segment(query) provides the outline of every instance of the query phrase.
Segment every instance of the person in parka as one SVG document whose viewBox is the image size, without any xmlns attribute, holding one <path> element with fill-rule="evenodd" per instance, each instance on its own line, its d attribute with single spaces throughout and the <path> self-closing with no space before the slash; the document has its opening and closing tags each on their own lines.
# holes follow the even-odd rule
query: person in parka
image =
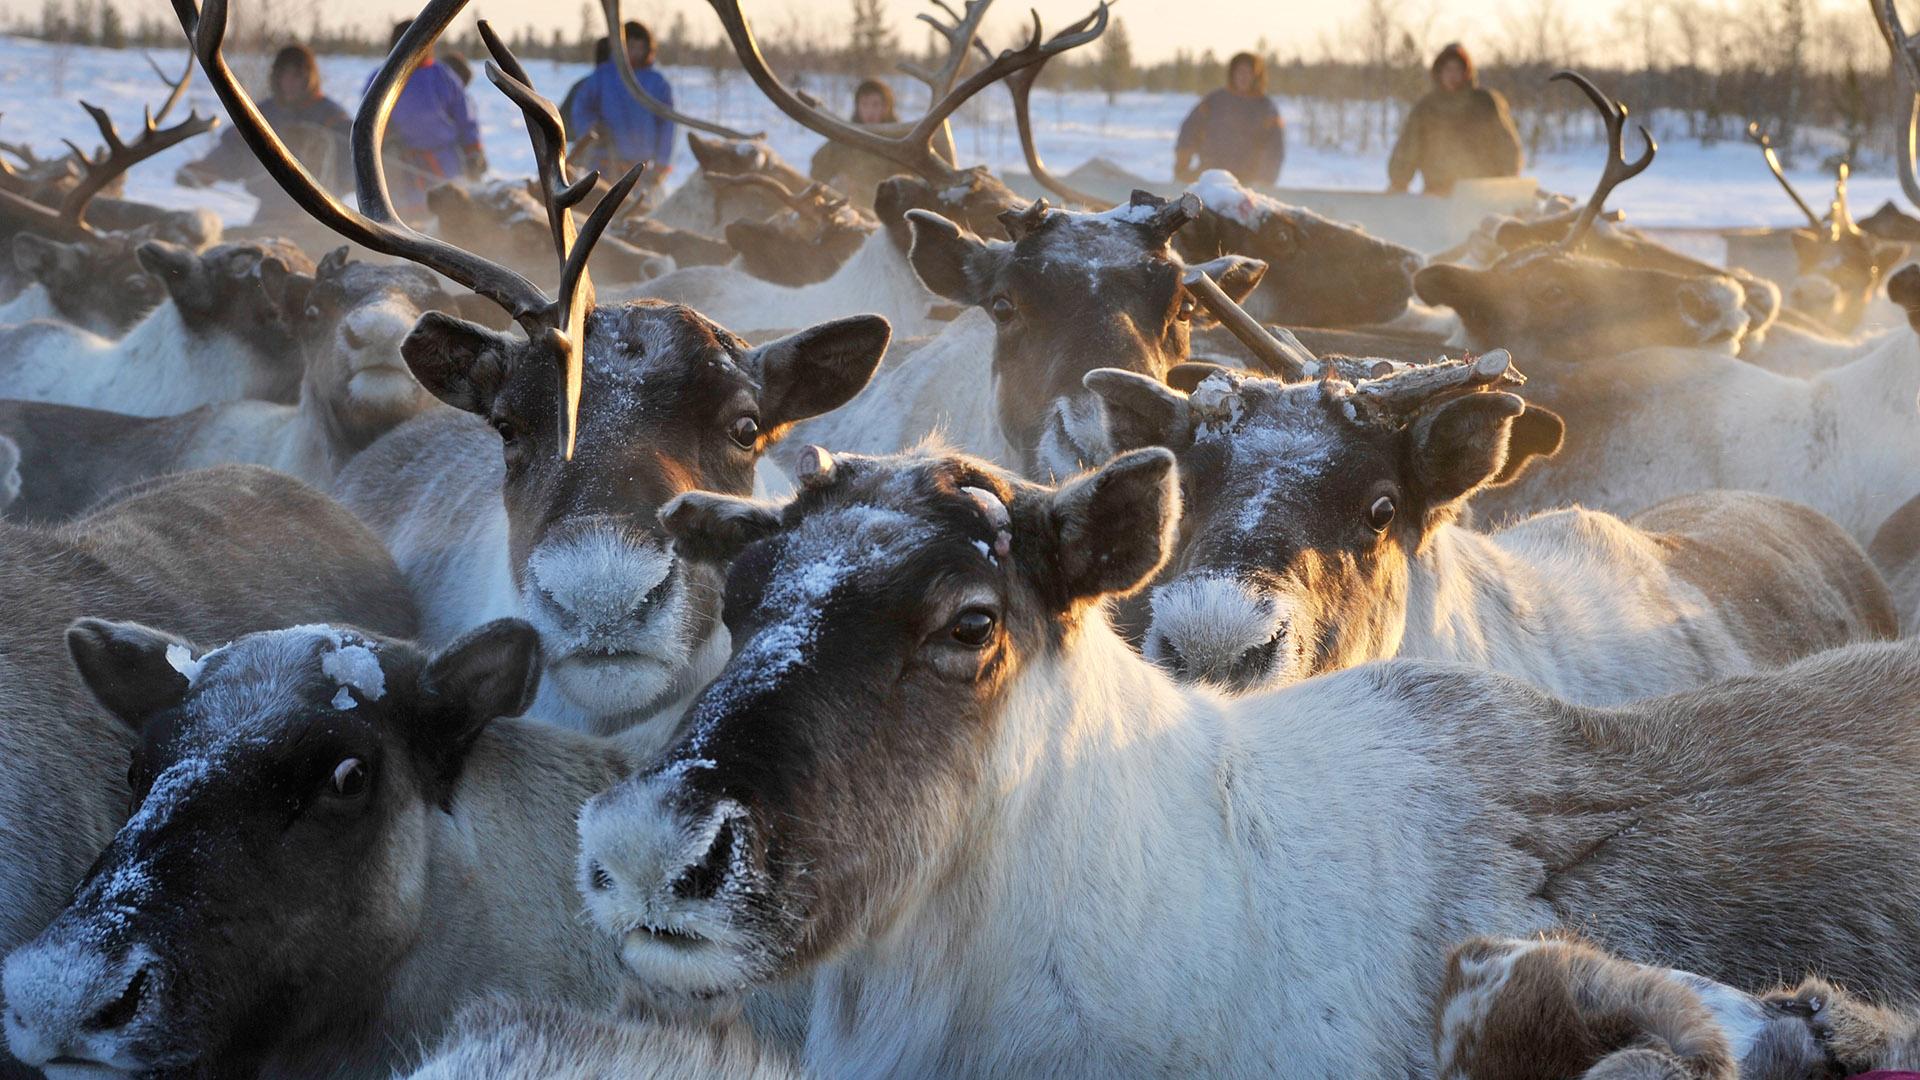
<svg viewBox="0 0 1920 1080">
<path fill-rule="evenodd" d="M 1459 180 L 1517 176 L 1524 164 L 1520 139 L 1506 102 L 1498 92 L 1478 86 L 1472 58 L 1461 44 L 1447 44 L 1434 61 L 1430 72 L 1434 87 L 1410 111 L 1389 161 L 1389 191 L 1407 192 L 1416 173 L 1423 175 L 1423 189 L 1426 194 L 1447 195 Z"/>
</svg>

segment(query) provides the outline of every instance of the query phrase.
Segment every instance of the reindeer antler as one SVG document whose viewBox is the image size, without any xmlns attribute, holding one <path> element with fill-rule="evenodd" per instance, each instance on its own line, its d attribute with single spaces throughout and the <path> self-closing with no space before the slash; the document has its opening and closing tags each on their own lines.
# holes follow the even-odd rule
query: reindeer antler
<svg viewBox="0 0 1920 1080">
<path fill-rule="evenodd" d="M 750 77 L 778 108 L 800 124 L 828 138 L 874 154 L 936 183 L 950 182 L 962 174 L 934 153 L 931 141 L 949 116 L 985 87 L 1013 73 L 1096 37 L 1106 27 L 1108 5 L 1102 0 L 1095 12 L 1092 31 L 1073 36 L 1061 35 L 1044 42 L 1038 13 L 1033 14 L 1033 29 L 1027 44 L 1018 50 L 1004 52 L 934 101 L 928 111 L 903 135 L 891 138 L 842 120 L 814 104 L 808 104 L 774 75 L 736 0 L 708 0 L 722 21 L 736 54 Z"/>
<path fill-rule="evenodd" d="M 1016 126 L 1030 175 L 1044 188 L 1068 202 L 1101 210 L 1109 209 L 1118 204 L 1080 191 L 1052 174 L 1040 157 L 1034 135 L 1030 112 L 1030 92 L 1054 53 L 1031 66 L 1015 72 L 1006 78 L 1005 83 L 1013 100 Z M 1083 36 L 1100 13 L 1096 11 L 1064 29 L 1054 38 L 1077 37 L 1076 45 L 1090 42 L 1104 32 L 1105 22 L 1089 36 Z M 976 40 L 974 46 L 990 59 L 993 55 L 986 45 Z"/>
<path fill-rule="evenodd" d="M 926 84 L 931 91 L 931 100 L 936 101 L 949 93 L 965 64 L 970 48 L 981 47 L 989 63 L 994 55 L 978 43 L 977 36 L 979 28 L 993 0 L 964 0 L 964 14 L 957 12 L 943 0 L 929 0 L 952 21 L 943 22 L 932 14 L 922 12 L 916 17 L 927 24 L 947 42 L 948 55 L 937 72 L 910 61 L 901 61 L 895 66 L 898 70 Z"/>
<path fill-rule="evenodd" d="M 1256 358 L 1284 381 L 1297 382 L 1316 378 L 1323 369 L 1321 361 L 1289 332 L 1283 341 L 1244 310 L 1203 271 L 1192 268 L 1183 279 L 1183 283 L 1228 331 L 1254 354 Z"/>
<path fill-rule="evenodd" d="M 1764 159 L 1770 171 L 1792 201 L 1805 216 L 1815 230 L 1823 229 L 1826 225 L 1811 209 L 1794 188 L 1785 175 L 1769 136 L 1762 132 L 1757 122 L 1750 122 L 1747 129 L 1747 138 L 1762 149 Z"/>
<path fill-rule="evenodd" d="M 1905 31 L 1900 18 L 1896 0 L 1876 0 L 1875 11 L 1879 27 L 1889 49 L 1895 74 L 1905 86 L 1911 98 L 1905 145 L 1896 156 L 1900 182 L 1905 196 L 1916 206 L 1920 206 L 1920 179 L 1916 179 L 1916 155 L 1920 153 L 1920 55 L 1916 55 L 1916 44 Z"/>
<path fill-rule="evenodd" d="M 1645 126 L 1638 127 L 1647 148 L 1636 161 L 1629 163 L 1624 155 L 1624 130 L 1628 112 L 1627 107 L 1606 95 L 1584 75 L 1571 70 L 1562 70 L 1552 75 L 1550 81 L 1567 81 L 1579 88 L 1602 114 L 1608 135 L 1608 160 L 1599 183 L 1560 243 L 1567 250 L 1573 250 L 1584 238 L 1603 209 L 1605 200 L 1617 186 L 1645 171 L 1652 163 L 1657 151 L 1657 144 Z"/>
<path fill-rule="evenodd" d="M 1846 237 L 1861 235 L 1861 231 L 1852 219 L 1848 199 L 1848 185 L 1850 174 L 1850 164 L 1842 160 L 1836 168 L 1835 194 L 1831 209 L 1831 240 L 1837 242 Z"/>
<path fill-rule="evenodd" d="M 175 10 L 200 62 L 241 135 L 270 176 L 310 215 L 351 241 L 435 271 L 501 306 L 533 340 L 554 350 L 565 374 L 563 454 L 571 458 L 576 438 L 586 316 L 594 297 L 586 263 L 592 249 L 639 178 L 644 165 L 636 165 L 607 193 L 576 236 L 570 212 L 595 187 L 597 172 L 570 181 L 563 130 L 555 106 L 532 89 L 518 60 L 484 21 L 478 27 L 492 58 L 486 69 L 488 78 L 523 110 L 538 165 L 541 191 L 558 254 L 564 264 L 557 302 L 517 271 L 409 227 L 394 210 L 381 152 L 389 116 L 407 81 L 444 30 L 463 9 L 467 0 L 430 0 L 374 76 L 356 114 L 351 135 L 357 210 L 348 207 L 317 182 L 268 124 L 227 63 L 222 52 L 229 0 L 173 0 Z"/>
<path fill-rule="evenodd" d="M 602 0 L 603 13 L 607 23 L 610 53 L 628 91 L 641 106 L 657 117 L 686 127 L 733 140 L 755 140 L 764 138 L 765 133 L 744 133 L 713 122 L 701 120 L 680 112 L 656 98 L 641 86 L 626 51 L 626 33 L 620 0 Z"/>
<path fill-rule="evenodd" d="M 1390 417 L 1401 418 L 1410 416 L 1438 398 L 1460 392 L 1489 387 L 1508 388 L 1524 385 L 1526 379 L 1512 364 L 1512 358 L 1506 349 L 1496 349 L 1476 358 L 1444 361 L 1414 367 L 1355 384 L 1355 394 Z"/>
<path fill-rule="evenodd" d="M 59 211 L 61 218 L 76 226 L 82 225 L 87 205 L 99 192 L 134 165 L 188 139 L 215 129 L 220 122 L 217 116 L 202 117 L 195 111 L 188 119 L 170 128 L 157 129 L 155 117 L 150 111 L 143 115 L 143 130 L 131 146 L 124 143 L 111 119 L 103 109 L 82 101 L 82 106 L 93 119 L 106 144 L 98 157 L 90 157 L 70 140 L 64 141 L 80 164 L 82 175 L 79 183 L 63 198 Z"/>
<path fill-rule="evenodd" d="M 187 88 L 190 84 L 195 65 L 194 57 L 189 50 L 183 73 L 176 79 L 169 78 L 150 53 L 142 53 L 150 67 L 163 83 L 169 86 L 169 95 L 151 117 L 154 124 L 162 122 L 183 97 Z"/>
</svg>

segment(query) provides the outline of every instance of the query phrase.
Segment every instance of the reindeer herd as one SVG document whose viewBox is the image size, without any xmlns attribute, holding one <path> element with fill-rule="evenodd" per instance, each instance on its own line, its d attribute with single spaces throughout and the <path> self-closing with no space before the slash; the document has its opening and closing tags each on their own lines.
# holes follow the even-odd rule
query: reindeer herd
<svg viewBox="0 0 1920 1080">
<path fill-rule="evenodd" d="M 839 145 L 875 183 L 842 193 L 808 181 L 755 136 L 687 118 L 699 171 L 655 206 L 632 198 L 639 178 L 576 173 L 557 110 L 483 20 L 487 79 L 524 114 L 538 175 L 440 188 L 425 229 L 395 212 L 381 147 L 399 89 L 466 0 L 430 0 L 370 83 L 352 129 L 353 197 L 325 190 L 266 121 L 224 56 L 229 0 L 172 0 L 197 64 L 262 167 L 340 248 L 328 252 L 111 197 L 127 168 L 217 123 L 161 124 L 187 80 L 130 143 L 95 109 L 105 149 L 51 161 L 0 145 L 0 217 L 14 238 L 0 330 L 0 927 L 3 1076 L 312 1077 L 1224 1076 L 1796 1080 L 1920 1066 L 1920 647 L 1920 448 L 1920 283 L 1891 208 L 1857 224 L 1844 191 L 1791 236 L 1798 273 L 1785 283 L 1689 258 L 1604 210 L 1609 192 L 1655 164 L 1652 138 L 1630 159 L 1627 110 L 1574 72 L 1609 136 L 1601 182 L 1583 204 L 1550 197 L 1429 257 L 1213 174 L 1111 206 L 1046 170 L 1027 100 L 1046 62 L 1101 36 L 1108 9 L 998 53 L 979 41 L 986 0 L 929 19 L 949 47 L 922 118 L 886 129 L 844 123 L 774 73 L 736 0 L 709 0 L 748 75 L 787 116 Z M 1031 176 L 1061 207 L 958 162 L 946 121 L 995 82 L 1011 92 Z M 1920 118 L 1920 47 L 1883 0 L 1874 12 Z"/>
</svg>

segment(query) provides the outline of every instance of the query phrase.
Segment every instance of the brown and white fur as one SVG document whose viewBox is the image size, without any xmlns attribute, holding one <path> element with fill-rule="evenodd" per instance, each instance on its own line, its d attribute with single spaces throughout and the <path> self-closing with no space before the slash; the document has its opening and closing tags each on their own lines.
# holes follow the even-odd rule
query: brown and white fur
<svg viewBox="0 0 1920 1080">
<path fill-rule="evenodd" d="M 457 1015 L 443 1043 L 407 1080 L 462 1080 L 480 1076 L 495 1080 L 549 1080 L 555 1078 L 617 1077 L 626 1080 L 800 1080 L 801 1073 L 777 1051 L 756 1039 L 748 1028 L 737 1023 L 705 1028 L 643 1020 L 623 1019 L 548 1003 L 494 999 L 468 1006 Z"/>
<path fill-rule="evenodd" d="M 13 516 L 24 520 L 60 521 L 81 513 L 115 488 L 159 475 L 229 463 L 266 465 L 327 491 L 348 460 L 382 434 L 435 404 L 407 369 L 400 346 L 423 311 L 450 308 L 453 302 L 430 273 L 417 267 L 349 264 L 343 247 L 323 260 L 289 346 L 305 352 L 305 371 L 296 405 L 251 400 L 209 405 L 169 417 L 147 417 L 41 402 L 0 401 L 0 432 L 12 436 L 23 453 L 27 477 Z"/>
<path fill-rule="evenodd" d="M 1103 399 L 1115 448 L 1166 445 L 1180 461 L 1185 510 L 1180 548 L 1149 596 L 1144 653 L 1181 678 L 1241 694 L 1392 656 L 1456 661 L 1509 674 L 1573 702 L 1604 704 L 1678 690 L 1856 641 L 1895 636 L 1898 626 L 1885 585 L 1854 541 L 1829 520 L 1797 503 L 1744 492 L 1706 492 L 1676 497 L 1629 519 L 1578 508 L 1545 512 L 1488 534 L 1456 523 L 1468 499 L 1533 467 L 1549 468 L 1562 434 L 1559 418 L 1526 405 L 1510 362 L 1490 354 L 1470 369 L 1489 373 L 1388 407 L 1375 403 L 1397 383 L 1471 370 L 1463 363 L 1435 365 L 1353 383 L 1337 379 L 1291 384 L 1216 368 L 1186 393 L 1129 373 L 1101 370 L 1088 378 Z"/>
<path fill-rule="evenodd" d="M 141 263 L 164 284 L 169 297 L 115 341 L 62 322 L 33 321 L 0 331 L 0 397 L 61 403 L 145 416 L 167 416 L 206 404 L 251 398 L 291 403 L 301 377 L 298 348 L 291 343 L 292 324 L 315 267 L 298 249 L 278 241 L 225 244 L 202 253 L 151 240 L 139 248 Z"/>
<path fill-rule="evenodd" d="M 1477 937 L 1452 949 L 1433 1021 L 1438 1080 L 1538 1080 L 1577 1076 L 1587 1080 L 1826 1080 L 1872 1070 L 1909 1068 L 1920 1061 L 1920 1016 L 1873 1005 L 1819 979 L 1755 994 L 1675 969 L 1631 963 L 1572 935 L 1554 934 L 1531 939 Z"/>
<path fill-rule="evenodd" d="M 289 622 L 348 619 L 395 634 L 412 633 L 416 619 L 391 559 L 373 536 L 344 509 L 295 480 L 254 467 L 228 467 L 157 480 L 66 526 L 47 530 L 0 523 L 0 603 L 8 612 L 0 658 L 0 755 L 8 764 L 0 778 L 0 951 L 32 938 L 56 914 L 128 813 L 127 768 L 132 733 L 100 709 L 74 670 L 61 637 L 74 619 L 90 615 L 157 622 L 184 628 L 202 640 L 220 641 Z"/>
<path fill-rule="evenodd" d="M 606 733 L 646 719 L 706 683 L 726 655 L 711 574 L 678 560 L 656 520 L 658 507 L 682 492 L 703 488 L 750 495 L 764 454 L 796 422 L 839 406 L 863 387 L 888 348 L 886 321 L 869 315 L 825 323 L 754 348 L 689 308 L 644 301 L 595 308 L 586 325 L 585 378 L 575 456 L 562 459 L 557 382 L 545 355 L 518 338 L 437 314 L 426 315 L 402 347 L 410 368 L 426 388 L 453 408 L 432 409 L 376 440 L 340 474 L 335 491 L 389 544 L 423 612 L 422 641 L 441 646 L 489 620 L 518 614 L 540 627 L 549 670 L 536 716 Z"/>
<path fill-rule="evenodd" d="M 1176 686 L 1111 630 L 1101 600 L 1145 583 L 1169 555 L 1179 516 L 1172 455 L 1152 449 L 1128 454 L 1056 491 L 1022 484 L 975 460 L 938 456 L 820 461 L 785 508 L 688 495 L 665 512 L 682 550 L 730 561 L 726 600 L 735 656 L 694 705 L 685 734 L 653 767 L 589 803 L 581 818 L 583 892 L 649 1003 L 693 1017 L 727 1012 L 743 990 L 775 977 L 810 976 L 815 1001 L 803 1065 L 824 1075 L 1430 1075 L 1431 1022 L 1446 942 L 1578 925 L 1627 956 L 1673 963 L 1732 984 L 1770 980 L 1774 965 L 1805 966 L 1877 993 L 1920 980 L 1920 915 L 1909 902 L 1920 868 L 1906 824 L 1920 809 L 1908 777 L 1920 760 L 1920 647 L 1862 645 L 1690 693 L 1607 710 L 1569 706 L 1503 676 L 1423 662 L 1378 663 L 1236 701 Z"/>
<path fill-rule="evenodd" d="M 533 701 L 542 670 L 538 631 L 516 619 L 481 626 L 438 653 L 344 626 L 312 625 L 251 635 L 214 650 L 145 625 L 88 621 L 72 631 L 73 649 L 88 684 L 136 736 L 134 815 L 120 830 L 56 923 L 5 962 L 11 1048 L 33 1065 L 63 1058 L 135 1072 L 284 1076 L 387 1076 L 420 1060 L 464 1004 L 498 994 L 543 1002 L 517 1029 L 491 1029 L 506 1007 L 483 1008 L 449 1036 L 470 1045 L 439 1064 L 440 1075 L 496 1076 L 477 1061 L 519 1060 L 523 1070 L 607 1057 L 625 1064 L 663 1038 L 660 1054 L 700 1040 L 668 1033 L 627 1040 L 609 1024 L 622 987 L 618 958 L 583 915 L 568 835 L 580 804 L 644 763 L 652 739 L 640 731 L 603 739 L 515 718 Z M 740 1062 L 745 1034 L 713 1044 L 711 1063 Z M 572 1030 L 520 1033 L 556 1020 Z"/>
</svg>

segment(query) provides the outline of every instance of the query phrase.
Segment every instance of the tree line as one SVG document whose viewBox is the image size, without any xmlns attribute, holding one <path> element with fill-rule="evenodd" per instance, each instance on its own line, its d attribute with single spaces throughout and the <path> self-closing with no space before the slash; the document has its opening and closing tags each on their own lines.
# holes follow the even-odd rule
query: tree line
<svg viewBox="0 0 1920 1080">
<path fill-rule="evenodd" d="M 1575 0 L 1524 0 L 1489 40 L 1470 42 L 1480 63 L 1481 82 L 1506 94 L 1531 151 L 1592 138 L 1591 109 L 1575 91 L 1547 81 L 1554 70 L 1576 65 L 1644 116 L 1654 116 L 1658 134 L 1707 142 L 1742 137 L 1749 121 L 1769 131 L 1788 156 L 1812 154 L 1823 162 L 1892 152 L 1901 108 L 1878 34 L 1856 5 L 1827 11 L 1812 0 L 1627 0 L 1616 18 L 1600 32 L 1577 22 Z M 1393 136 L 1406 110 L 1428 89 L 1427 61 L 1443 42 L 1435 31 L 1443 0 L 1365 0 L 1338 33 L 1278 47 L 1262 37 L 1248 48 L 1268 61 L 1269 91 L 1284 98 L 1293 139 L 1368 153 Z M 930 33 L 918 49 L 891 28 L 888 0 L 850 0 L 845 19 L 838 23 L 788 14 L 763 27 L 761 41 L 775 67 L 802 84 L 808 75 L 891 76 L 898 61 L 931 57 L 942 44 Z M 1041 82 L 1047 88 L 1102 92 L 1110 103 L 1129 91 L 1200 94 L 1223 85 L 1229 53 L 1183 50 L 1152 64 L 1136 60 L 1124 16 L 1117 14 L 1099 44 L 1053 61 Z M 236 51 L 266 51 L 288 40 L 301 40 L 319 52 L 375 56 L 386 51 L 387 27 L 326 21 L 327 0 L 263 0 L 235 7 L 231 37 Z M 13 32 L 52 41 L 111 47 L 178 47 L 178 24 L 149 12 L 130 22 L 116 0 L 44 0 L 38 19 L 17 19 Z M 654 31 L 665 63 L 707 68 L 718 83 L 738 68 L 731 49 L 713 29 L 678 12 Z M 522 26 L 507 33 L 515 52 L 531 60 L 586 61 L 603 30 L 596 5 L 583 3 L 572 28 Z M 451 33 L 443 48 L 480 56 L 480 43 L 470 24 Z"/>
</svg>

